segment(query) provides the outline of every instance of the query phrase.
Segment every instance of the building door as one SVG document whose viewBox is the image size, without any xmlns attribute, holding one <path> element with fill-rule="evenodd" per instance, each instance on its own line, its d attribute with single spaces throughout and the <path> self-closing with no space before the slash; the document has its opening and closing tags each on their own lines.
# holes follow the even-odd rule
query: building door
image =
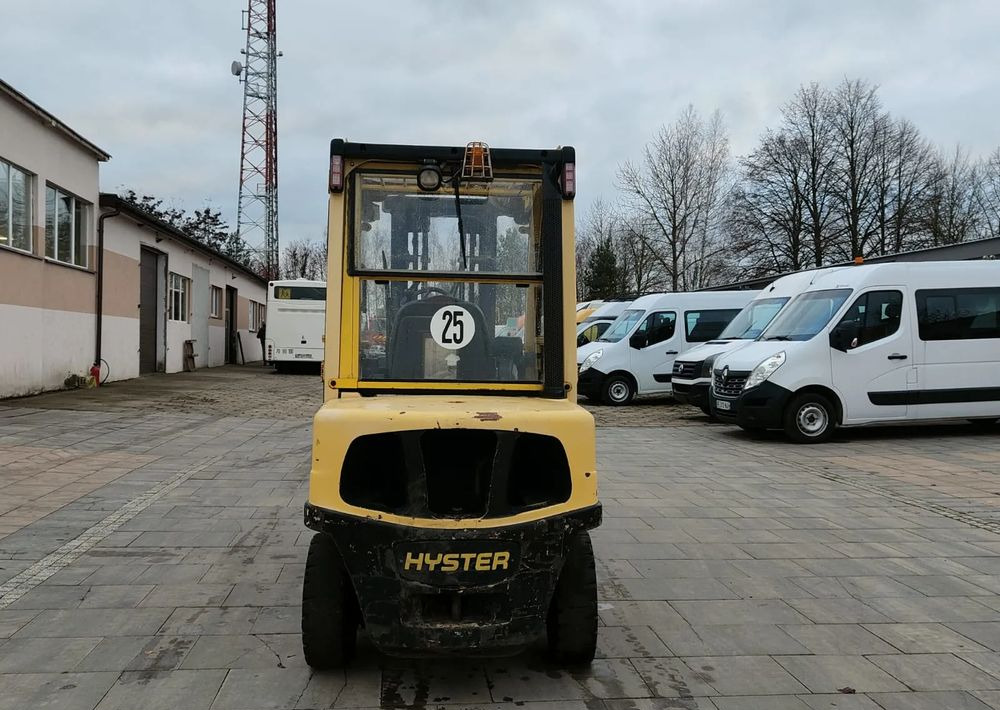
<svg viewBox="0 0 1000 710">
<path fill-rule="evenodd" d="M 157 339 L 159 314 L 161 310 L 158 306 L 158 275 L 157 271 L 158 261 L 158 254 L 151 250 L 141 247 L 140 260 L 140 297 L 139 330 L 139 374 L 157 372 Z"/>
<path fill-rule="evenodd" d="M 237 318 L 236 299 L 237 290 L 227 285 L 226 290 L 224 322 L 225 322 L 225 360 L 227 364 L 234 364 L 236 360 L 236 321 Z"/>
<path fill-rule="evenodd" d="M 192 289 L 191 318 L 192 337 L 194 341 L 195 365 L 199 368 L 209 366 L 209 331 L 210 289 L 210 275 L 208 270 L 192 264 Z"/>
</svg>

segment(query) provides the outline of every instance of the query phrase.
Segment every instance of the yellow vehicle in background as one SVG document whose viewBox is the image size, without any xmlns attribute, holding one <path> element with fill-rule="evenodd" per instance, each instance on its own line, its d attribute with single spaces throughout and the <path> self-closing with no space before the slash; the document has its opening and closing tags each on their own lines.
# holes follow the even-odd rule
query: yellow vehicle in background
<svg viewBox="0 0 1000 710">
<path fill-rule="evenodd" d="M 309 548 L 303 591 L 302 627 L 305 658 L 315 668 L 340 667 L 351 659 L 360 626 L 385 653 L 408 656 L 514 653 L 544 634 L 553 657 L 567 664 L 589 663 L 595 653 L 597 626 L 596 577 L 589 530 L 600 524 L 593 418 L 576 403 L 573 212 L 576 155 L 571 147 L 548 150 L 490 149 L 480 142 L 461 147 L 375 145 L 334 140 L 331 145 L 325 379 L 325 403 L 316 415 L 306 525 L 316 531 Z"/>
</svg>

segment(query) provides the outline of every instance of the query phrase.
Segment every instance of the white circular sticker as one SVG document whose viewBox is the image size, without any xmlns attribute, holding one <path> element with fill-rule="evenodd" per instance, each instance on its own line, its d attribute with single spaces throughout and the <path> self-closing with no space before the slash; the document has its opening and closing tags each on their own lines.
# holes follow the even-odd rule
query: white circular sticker
<svg viewBox="0 0 1000 710">
<path fill-rule="evenodd" d="M 432 338 L 439 346 L 451 350 L 455 350 L 465 347 L 473 338 L 475 334 L 475 322 L 470 312 L 460 306 L 450 305 L 441 308 L 435 312 L 430 321 L 430 330 Z"/>
</svg>

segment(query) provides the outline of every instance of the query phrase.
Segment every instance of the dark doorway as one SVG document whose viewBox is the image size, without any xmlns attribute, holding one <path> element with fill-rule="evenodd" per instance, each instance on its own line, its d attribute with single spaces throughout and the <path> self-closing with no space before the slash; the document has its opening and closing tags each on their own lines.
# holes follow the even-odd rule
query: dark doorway
<svg viewBox="0 0 1000 710">
<path fill-rule="evenodd" d="M 140 258 L 140 303 L 139 324 L 140 328 L 139 369 L 140 374 L 152 373 L 157 371 L 157 349 L 158 317 L 160 309 L 158 307 L 158 256 L 157 252 L 141 247 Z"/>
<path fill-rule="evenodd" d="M 226 287 L 225 308 L 225 360 L 227 364 L 236 364 L 236 321 L 237 317 L 236 298 L 237 290 L 228 286 Z"/>
</svg>

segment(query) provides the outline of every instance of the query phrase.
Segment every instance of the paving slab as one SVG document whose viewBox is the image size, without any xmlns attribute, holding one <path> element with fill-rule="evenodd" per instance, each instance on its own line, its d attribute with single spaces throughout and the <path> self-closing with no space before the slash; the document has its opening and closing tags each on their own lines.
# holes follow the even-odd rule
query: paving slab
<svg viewBox="0 0 1000 710">
<path fill-rule="evenodd" d="M 752 438 L 664 399 L 625 408 L 595 407 L 605 526 L 594 535 L 601 589 L 598 660 L 588 669 L 554 668 L 540 648 L 504 661 L 404 661 L 382 657 L 361 634 L 358 660 L 346 672 L 314 673 L 301 655 L 299 598 L 305 552 L 312 534 L 300 522 L 309 469 L 310 419 L 321 395 L 317 378 L 270 375 L 262 368 L 227 368 L 178 377 L 154 377 L 97 392 L 57 393 L 0 405 L 0 501 L 17 501 L 21 511 L 0 506 L 0 582 L 16 579 L 16 599 L 0 603 L 0 707 L 133 708 L 320 708 L 426 707 L 549 710 L 754 710 L 1000 707 L 1000 503 L 1000 439 L 953 426 L 846 432 L 829 445 L 796 448 L 775 437 Z M 77 549 L 85 534 L 150 495 L 136 514 Z"/>
</svg>

